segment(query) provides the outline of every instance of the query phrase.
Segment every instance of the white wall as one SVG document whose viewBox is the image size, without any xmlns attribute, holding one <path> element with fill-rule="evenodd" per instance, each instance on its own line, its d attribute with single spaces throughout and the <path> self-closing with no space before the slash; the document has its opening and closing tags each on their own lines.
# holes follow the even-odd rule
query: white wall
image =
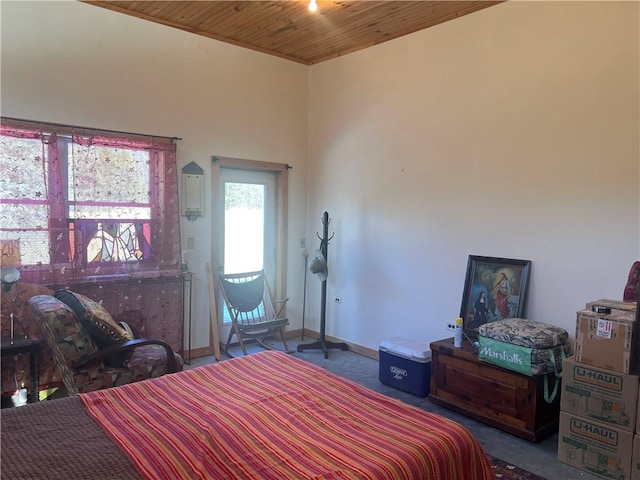
<svg viewBox="0 0 640 480">
<path fill-rule="evenodd" d="M 603 298 L 621 299 L 631 264 L 640 257 L 639 124 L 639 2 L 508 2 L 438 26 L 310 68 L 309 173 L 309 238 L 321 227 L 319 218 L 327 210 L 335 237 L 329 246 L 327 333 L 374 348 L 382 339 L 398 335 L 429 342 L 447 336 L 443 325 L 459 314 L 468 254 L 532 260 L 527 318 L 559 325 L 574 333 L 576 312 L 588 301 Z M 310 311 L 313 323 L 318 321 L 319 281 L 312 277 Z M 333 296 L 342 296 L 342 304 L 333 303 Z"/>
<path fill-rule="evenodd" d="M 292 329 L 301 327 L 303 268 L 297 240 L 305 236 L 312 253 L 325 209 L 331 215 L 329 255 L 327 334 L 372 348 L 395 334 L 430 342 L 446 336 L 443 324 L 458 315 L 468 254 L 532 259 L 528 317 L 566 327 L 573 334 L 575 313 L 588 299 L 621 297 L 631 263 L 640 257 L 639 68 L 638 2 L 508 2 L 387 43 L 308 68 L 304 66 L 76 2 L 2 2 L 1 108 L 4 116 L 182 137 L 178 147 L 180 167 L 194 160 L 204 168 L 209 182 L 211 154 L 293 164 L 290 174 L 289 289 Z M 196 237 L 191 264 L 196 270 L 194 349 L 208 343 L 208 302 L 204 265 L 211 252 L 210 208 L 200 220 L 182 223 L 182 238 Z M 320 282 L 309 274 L 306 326 L 318 330 Z M 341 305 L 331 302 L 335 295 L 343 297 Z"/>
<path fill-rule="evenodd" d="M 211 184 L 211 156 L 215 155 L 292 164 L 290 174 L 289 255 L 299 259 L 298 239 L 304 236 L 306 207 L 307 67 L 277 58 L 208 39 L 78 2 L 12 2 L 2 0 L 1 5 L 1 104 L 3 116 L 133 132 L 182 137 L 178 145 L 179 168 L 195 160 L 204 170 L 206 183 Z M 181 233 L 184 248 L 188 237 L 195 237 L 195 249 L 190 255 L 190 267 L 195 271 L 192 349 L 209 345 L 209 303 L 205 264 L 210 259 L 212 231 L 211 208 L 206 208 L 204 217 L 190 223 L 182 218 Z M 293 318 L 301 318 L 302 302 L 301 272 L 291 267 L 289 274 L 289 310 Z M 205 201 L 211 205 L 209 190 Z"/>
</svg>

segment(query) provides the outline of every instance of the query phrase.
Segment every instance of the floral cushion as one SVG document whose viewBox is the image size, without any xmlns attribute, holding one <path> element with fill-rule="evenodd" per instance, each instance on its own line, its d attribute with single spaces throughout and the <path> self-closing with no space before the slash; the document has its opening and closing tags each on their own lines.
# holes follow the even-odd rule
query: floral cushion
<svg viewBox="0 0 640 480">
<path fill-rule="evenodd" d="M 548 324 L 520 318 L 510 318 L 484 324 L 479 327 L 478 331 L 479 335 L 496 340 L 533 349 L 554 347 L 560 345 L 565 345 L 568 341 L 568 332 L 563 328 Z"/>
</svg>

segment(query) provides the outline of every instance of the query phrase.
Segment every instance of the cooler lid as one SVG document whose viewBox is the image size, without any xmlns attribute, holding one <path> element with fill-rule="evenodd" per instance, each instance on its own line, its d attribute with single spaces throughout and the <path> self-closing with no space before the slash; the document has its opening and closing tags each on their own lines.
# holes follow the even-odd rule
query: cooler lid
<svg viewBox="0 0 640 480">
<path fill-rule="evenodd" d="M 387 340 L 383 340 L 380 344 L 380 348 L 390 353 L 394 353 L 403 356 L 416 358 L 424 360 L 431 360 L 431 353 L 428 344 L 400 337 L 394 337 Z"/>
</svg>

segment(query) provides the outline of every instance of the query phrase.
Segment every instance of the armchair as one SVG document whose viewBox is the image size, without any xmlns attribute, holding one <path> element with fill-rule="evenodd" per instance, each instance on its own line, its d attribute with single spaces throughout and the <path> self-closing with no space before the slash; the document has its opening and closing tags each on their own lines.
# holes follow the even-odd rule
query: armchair
<svg viewBox="0 0 640 480">
<path fill-rule="evenodd" d="M 79 318 L 72 308 L 61 300 L 49 295 L 38 295 L 31 298 L 29 302 L 55 360 L 67 393 L 71 395 L 108 388 L 147 379 L 182 370 L 183 362 L 181 357 L 172 350 L 170 346 L 161 340 L 153 339 L 131 339 L 125 335 L 120 341 L 100 347 L 87 327 L 87 319 Z"/>
</svg>

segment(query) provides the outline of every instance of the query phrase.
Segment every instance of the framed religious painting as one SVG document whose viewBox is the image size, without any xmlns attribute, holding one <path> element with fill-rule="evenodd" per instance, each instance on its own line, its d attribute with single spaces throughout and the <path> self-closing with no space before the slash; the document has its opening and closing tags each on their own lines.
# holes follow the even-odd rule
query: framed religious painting
<svg viewBox="0 0 640 480">
<path fill-rule="evenodd" d="M 464 333 L 473 338 L 477 338 L 478 328 L 481 325 L 506 318 L 521 318 L 524 311 L 527 289 L 531 265 L 531 261 L 470 255 L 468 261 L 460 315 L 463 319 Z"/>
</svg>

